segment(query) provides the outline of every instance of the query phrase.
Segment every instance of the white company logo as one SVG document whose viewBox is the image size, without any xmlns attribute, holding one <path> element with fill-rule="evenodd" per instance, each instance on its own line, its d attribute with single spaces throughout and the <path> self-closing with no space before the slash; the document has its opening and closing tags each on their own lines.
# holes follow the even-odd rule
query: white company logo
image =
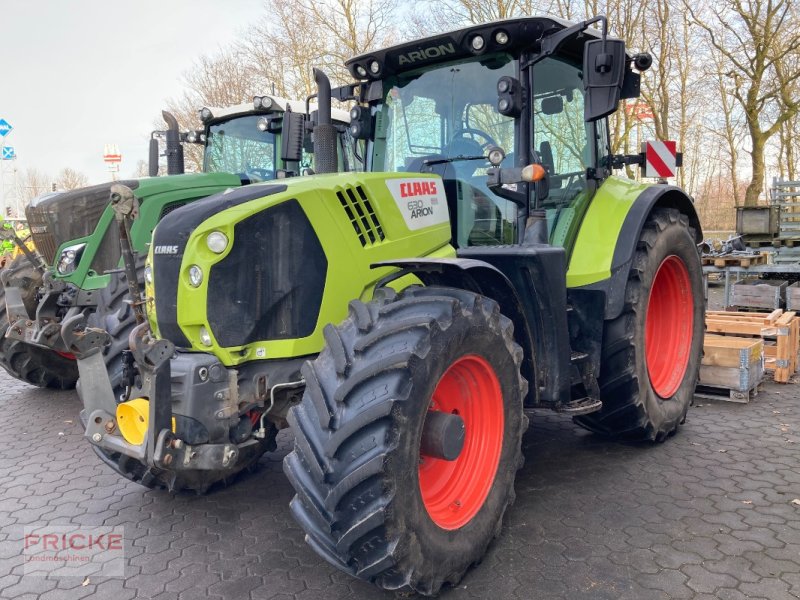
<svg viewBox="0 0 800 600">
<path fill-rule="evenodd" d="M 386 184 L 400 211 L 404 218 L 407 227 L 411 230 L 416 230 L 435 225 L 448 222 L 449 216 L 446 199 L 440 179 L 421 178 L 419 179 L 388 179 Z"/>
</svg>

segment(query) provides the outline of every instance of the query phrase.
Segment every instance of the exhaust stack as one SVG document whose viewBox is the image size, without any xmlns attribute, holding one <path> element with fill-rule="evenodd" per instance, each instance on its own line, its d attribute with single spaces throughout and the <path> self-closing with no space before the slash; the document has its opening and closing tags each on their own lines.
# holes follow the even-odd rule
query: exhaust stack
<svg viewBox="0 0 800 600">
<path fill-rule="evenodd" d="M 313 71 L 318 90 L 317 98 L 318 102 L 317 121 L 313 131 L 316 173 L 334 173 L 338 171 L 337 138 L 336 127 L 332 124 L 331 113 L 331 87 L 329 79 L 323 71 L 315 68 Z"/>
<path fill-rule="evenodd" d="M 172 114 L 166 111 L 162 111 L 162 116 L 168 126 L 166 134 L 167 175 L 175 175 L 184 173 L 184 163 L 183 148 L 180 142 L 179 132 L 179 128 L 177 120 Z"/>
</svg>

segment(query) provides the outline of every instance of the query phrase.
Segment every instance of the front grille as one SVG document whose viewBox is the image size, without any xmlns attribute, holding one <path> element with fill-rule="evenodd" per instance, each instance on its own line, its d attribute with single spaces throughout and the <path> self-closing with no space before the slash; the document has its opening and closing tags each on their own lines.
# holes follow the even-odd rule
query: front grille
<svg viewBox="0 0 800 600">
<path fill-rule="evenodd" d="M 337 196 L 349 219 L 360 241 L 363 246 L 373 245 L 386 239 L 383 228 L 372 207 L 371 203 L 362 186 L 346 187 L 341 191 L 337 192 Z"/>
<path fill-rule="evenodd" d="M 26 209 L 26 219 L 31 227 L 34 244 L 48 263 L 52 265 L 55 261 L 57 248 L 67 242 L 86 237 L 93 233 L 110 201 L 110 188 L 115 182 L 108 183 L 40 197 L 34 200 Z M 120 183 L 134 189 L 138 188 L 138 181 L 121 181 Z"/>
<path fill-rule="evenodd" d="M 208 321 L 218 343 L 224 347 L 240 346 L 263 340 L 292 339 L 306 337 L 314 332 L 322 300 L 327 269 L 327 262 L 323 249 L 311 224 L 297 201 L 289 200 L 260 212 L 235 225 L 233 247 L 227 256 L 211 268 L 209 276 L 207 306 Z"/>
<path fill-rule="evenodd" d="M 53 265 L 57 248 L 53 234 L 49 231 L 48 224 L 47 213 L 46 209 L 42 209 L 30 207 L 26 210 L 26 216 L 35 247 L 49 265 Z"/>
<path fill-rule="evenodd" d="M 228 209 L 260 198 L 286 191 L 286 185 L 270 184 L 254 184 L 220 193 L 192 202 L 165 215 L 153 231 L 152 242 L 154 249 L 152 262 L 155 296 L 155 305 L 159 329 L 162 337 L 171 341 L 180 347 L 190 347 L 191 345 L 178 322 L 177 297 L 183 257 L 186 246 L 194 231 L 203 221 Z M 175 246 L 177 252 L 161 253 L 154 251 L 160 246 Z M 212 290 L 215 300 L 218 293 L 228 295 L 228 290 Z"/>
</svg>

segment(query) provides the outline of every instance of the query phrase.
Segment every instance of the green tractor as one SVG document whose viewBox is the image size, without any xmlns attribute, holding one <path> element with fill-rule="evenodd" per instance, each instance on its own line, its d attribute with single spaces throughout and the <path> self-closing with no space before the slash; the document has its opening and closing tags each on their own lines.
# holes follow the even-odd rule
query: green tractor
<svg viewBox="0 0 800 600">
<path fill-rule="evenodd" d="M 38 386 L 65 390 L 74 387 L 79 376 L 75 359 L 64 344 L 60 331 L 62 323 L 79 315 L 90 315 L 89 324 L 109 330 L 114 341 L 104 351 L 115 382 L 121 377 L 128 332 L 134 325 L 133 313 L 125 300 L 128 289 L 125 275 L 120 270 L 120 234 L 108 196 L 112 182 L 86 188 L 40 196 L 25 210 L 39 257 L 32 261 L 21 255 L 2 274 L 5 298 L 0 298 L 0 363 L 13 377 Z M 139 216 L 129 229 L 133 247 L 142 257 L 137 271 L 140 280 L 146 249 L 157 221 L 179 207 L 224 190 L 293 173 L 312 166 L 312 156 L 300 147 L 305 133 L 306 103 L 259 95 L 252 103 L 223 108 L 204 107 L 198 112 L 204 129 L 181 134 L 174 116 L 163 113 L 169 128 L 161 137 L 166 137 L 167 177 L 154 177 L 158 172 L 158 140 L 152 135 L 150 151 L 150 178 L 124 182 L 135 191 L 139 204 Z M 203 173 L 184 174 L 182 142 L 203 144 Z M 347 114 L 336 114 L 342 136 L 347 130 Z M 292 135 L 283 135 L 286 123 L 291 123 Z"/>
<path fill-rule="evenodd" d="M 704 307 L 697 244 L 702 238 L 697 214 L 686 192 L 666 184 L 646 185 L 612 175 L 612 169 L 641 162 L 641 156 L 612 155 L 607 120 L 622 99 L 638 97 L 641 73 L 651 65 L 649 54 L 627 54 L 624 42 L 606 37 L 604 16 L 576 24 L 549 18 L 529 17 L 476 26 L 395 46 L 349 60 L 347 66 L 357 83 L 332 90 L 325 74 L 316 70 L 320 111 L 314 131 L 316 176 L 254 185 L 178 209 L 158 223 L 150 250 L 144 298 L 148 319 L 131 334 L 130 399 L 120 403 L 112 394 L 100 353 L 104 333 L 88 328 L 68 333 L 81 370 L 86 438 L 124 474 L 134 479 L 202 490 L 255 460 L 260 443 L 288 425 L 294 433 L 294 449 L 284 460 L 285 471 L 296 492 L 290 508 L 312 548 L 335 567 L 385 588 L 436 594 L 444 584 L 455 584 L 501 531 L 503 515 L 512 502 L 528 408 L 552 408 L 598 434 L 633 440 L 663 441 L 683 423 L 694 392 L 702 348 Z M 334 129 L 325 106 L 329 97 L 352 101 L 350 134 L 366 143 L 360 172 L 338 173 Z"/>
</svg>

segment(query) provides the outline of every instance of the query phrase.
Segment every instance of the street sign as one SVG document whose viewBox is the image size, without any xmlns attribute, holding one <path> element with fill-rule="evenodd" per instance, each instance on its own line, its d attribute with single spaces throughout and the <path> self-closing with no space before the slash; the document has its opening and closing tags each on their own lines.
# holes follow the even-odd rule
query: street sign
<svg viewBox="0 0 800 600">
<path fill-rule="evenodd" d="M 654 113 L 648 104 L 644 102 L 637 102 L 633 103 L 625 104 L 625 112 L 635 118 L 641 121 L 644 120 L 650 120 L 654 119 Z"/>
<path fill-rule="evenodd" d="M 655 178 L 666 178 L 675 176 L 677 168 L 677 147 L 675 141 L 648 141 L 644 143 L 645 147 L 644 151 L 646 160 L 644 177 Z"/>
<path fill-rule="evenodd" d="M 0 118 L 0 137 L 4 137 L 10 133 L 13 128 L 4 118 Z"/>
<path fill-rule="evenodd" d="M 12 160 L 16 158 L 14 147 L 8 146 L 2 146 L 2 155 L 1 160 Z"/>
<path fill-rule="evenodd" d="M 122 156 L 117 145 L 115 144 L 105 144 L 104 149 L 103 160 L 107 163 L 118 163 L 122 161 Z"/>
</svg>

